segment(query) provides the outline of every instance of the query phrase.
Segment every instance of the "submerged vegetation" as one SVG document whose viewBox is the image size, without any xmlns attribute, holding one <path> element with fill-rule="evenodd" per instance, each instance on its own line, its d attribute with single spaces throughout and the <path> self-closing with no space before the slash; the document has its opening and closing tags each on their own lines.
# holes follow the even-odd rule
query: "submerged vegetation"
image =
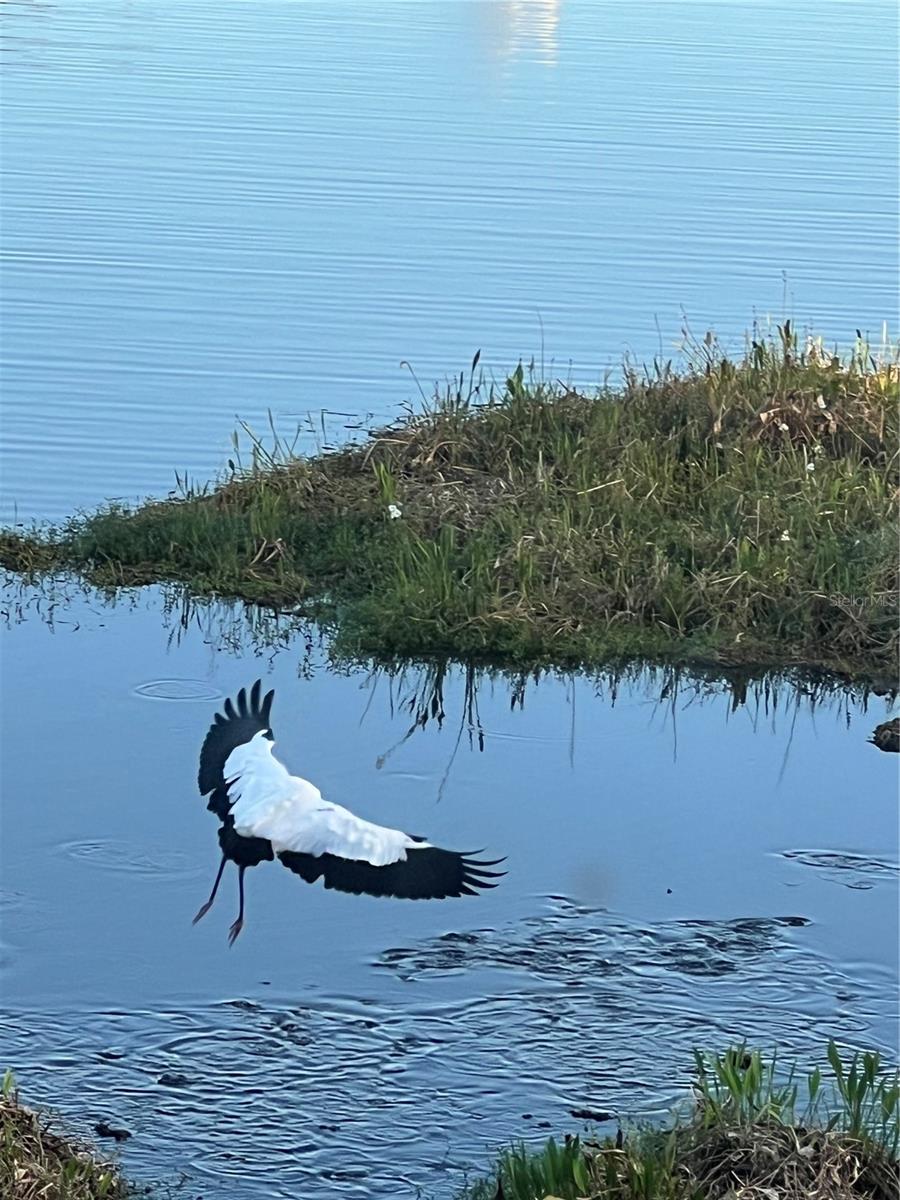
<svg viewBox="0 0 900 1200">
<path fill-rule="evenodd" d="M 121 1200 L 135 1194 L 128 1189 L 115 1164 L 104 1161 L 88 1146 L 53 1128 L 51 1119 L 20 1104 L 11 1076 L 7 1071 L 0 1096 L 0 1195 L 6 1200 Z"/>
<path fill-rule="evenodd" d="M 781 1077 L 774 1063 L 741 1046 L 718 1056 L 695 1052 L 694 1100 L 689 1110 L 676 1118 L 668 1129 L 645 1129 L 601 1141 L 569 1137 L 562 1145 L 552 1139 L 538 1152 L 519 1146 L 502 1153 L 494 1175 L 465 1192 L 466 1200 L 721 1200 L 732 1198 L 847 1200 L 852 1197 L 893 1200 L 900 1188 L 900 1167 L 897 1156 L 900 1133 L 900 1089 L 896 1072 L 885 1072 L 877 1052 L 858 1053 L 848 1060 L 830 1042 L 825 1070 L 817 1068 L 800 1080 L 793 1071 Z"/>
<path fill-rule="evenodd" d="M 725 356 L 711 337 L 696 345 L 683 368 L 659 362 L 649 371 L 626 367 L 623 383 L 590 396 L 518 368 L 499 389 L 471 370 L 416 414 L 339 451 L 299 458 L 277 442 L 269 452 L 255 442 L 252 463 L 214 485 L 130 509 L 115 504 L 54 529 L 0 533 L 0 562 L 25 576 L 70 569 L 105 587 L 178 580 L 200 595 L 230 596 L 306 614 L 330 626 L 343 650 L 359 654 L 473 656 L 513 663 L 590 663 L 639 655 L 708 663 L 808 663 L 856 674 L 891 673 L 897 650 L 898 360 L 889 347 L 874 356 L 862 341 L 843 359 L 810 339 L 803 348 L 788 323 L 772 338 L 755 337 L 739 362 Z"/>
</svg>

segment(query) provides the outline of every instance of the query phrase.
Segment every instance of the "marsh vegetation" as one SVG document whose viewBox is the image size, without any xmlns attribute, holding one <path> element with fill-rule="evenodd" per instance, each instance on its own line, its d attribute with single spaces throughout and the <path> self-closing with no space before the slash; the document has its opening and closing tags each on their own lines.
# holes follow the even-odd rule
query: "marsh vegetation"
<svg viewBox="0 0 900 1200">
<path fill-rule="evenodd" d="M 885 1068 L 878 1052 L 844 1053 L 831 1041 L 823 1064 L 804 1074 L 740 1045 L 718 1054 L 695 1051 L 691 1097 L 666 1127 L 620 1128 L 615 1137 L 566 1135 L 561 1142 L 551 1137 L 539 1150 L 520 1144 L 503 1151 L 491 1175 L 467 1188 L 460 1200 L 714 1200 L 732 1196 L 799 1198 L 893 1200 L 900 1185 L 900 1086 L 896 1072 Z M 155 1191 L 144 1187 L 134 1191 L 115 1166 L 66 1132 L 51 1130 L 52 1120 L 21 1105 L 8 1072 L 0 1105 L 0 1184 L 10 1200 L 118 1200 Z"/>
<path fill-rule="evenodd" d="M 128 1188 L 115 1164 L 102 1158 L 95 1149 L 62 1129 L 52 1117 L 35 1111 L 20 1103 L 11 1073 L 7 1072 L 4 1078 L 0 1103 L 0 1194 L 8 1200 L 121 1200 L 139 1193 Z"/>
<path fill-rule="evenodd" d="M 180 495 L 130 508 L 114 504 L 53 529 L 7 530 L 0 537 L 0 561 L 27 576 L 68 568 L 106 587 L 178 579 L 199 595 L 231 596 L 308 615 L 331 627 L 339 646 L 356 653 L 474 656 L 514 663 L 588 663 L 635 655 L 715 663 L 804 662 L 856 673 L 890 672 L 897 650 L 898 361 L 891 346 L 874 354 L 863 340 L 843 359 L 810 338 L 803 346 L 788 322 L 775 338 L 753 337 L 737 361 L 724 354 L 712 337 L 690 344 L 687 361 L 626 368 L 622 382 L 589 395 L 519 366 L 499 387 L 478 373 L 478 360 L 431 401 L 361 444 L 300 458 L 276 438 L 268 448 L 256 439 L 247 463 L 236 452 L 225 479 L 200 488 L 182 479 Z"/>
<path fill-rule="evenodd" d="M 897 1075 L 885 1070 L 877 1053 L 843 1055 L 833 1042 L 828 1045 L 827 1063 L 799 1079 L 795 1071 L 782 1072 L 776 1062 L 740 1046 L 717 1055 L 696 1051 L 692 1103 L 667 1129 L 643 1129 L 601 1140 L 569 1137 L 561 1144 L 551 1138 L 538 1152 L 519 1145 L 502 1154 L 494 1177 L 476 1185 L 466 1193 L 467 1200 L 721 1200 L 727 1197 L 830 1198 L 868 1197 L 872 1200 L 888 1200 L 896 1195 L 900 1183 Z"/>
</svg>

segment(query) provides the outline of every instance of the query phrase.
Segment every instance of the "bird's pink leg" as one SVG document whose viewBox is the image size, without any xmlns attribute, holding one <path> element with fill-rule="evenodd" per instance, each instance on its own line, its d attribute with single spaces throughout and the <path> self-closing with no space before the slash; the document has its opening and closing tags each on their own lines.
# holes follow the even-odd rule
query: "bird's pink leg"
<svg viewBox="0 0 900 1200">
<path fill-rule="evenodd" d="M 227 860 L 225 856 L 223 855 L 217 874 L 210 896 L 206 903 L 202 905 L 193 919 L 192 924 L 196 924 L 209 910 L 213 903 L 220 883 Z"/>
<path fill-rule="evenodd" d="M 237 918 L 230 928 L 228 940 L 229 946 L 232 946 L 243 928 L 244 900 L 244 876 L 245 866 L 239 867 L 239 913 Z"/>
</svg>

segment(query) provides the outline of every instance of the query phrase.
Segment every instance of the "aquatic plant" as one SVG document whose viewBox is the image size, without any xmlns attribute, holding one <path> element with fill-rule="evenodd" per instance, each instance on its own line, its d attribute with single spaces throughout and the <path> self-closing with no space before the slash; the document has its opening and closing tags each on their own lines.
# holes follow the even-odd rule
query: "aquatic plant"
<svg viewBox="0 0 900 1200">
<path fill-rule="evenodd" d="M 742 1045 L 716 1055 L 696 1051 L 692 1104 L 665 1129 L 642 1128 L 599 1141 L 568 1136 L 562 1146 L 552 1138 L 537 1151 L 520 1144 L 502 1152 L 494 1174 L 465 1191 L 466 1200 L 713 1200 L 727 1197 L 832 1198 L 863 1197 L 886 1200 L 898 1194 L 900 1171 L 897 1155 L 900 1136 L 898 1072 L 884 1069 L 878 1052 L 843 1053 L 833 1041 L 828 1044 L 826 1070 L 818 1067 L 801 1078 L 793 1068 L 782 1074 L 775 1057 L 768 1059 Z"/>
<path fill-rule="evenodd" d="M 784 324 L 773 338 L 755 332 L 740 360 L 729 359 L 711 336 L 688 344 L 686 361 L 625 368 L 622 384 L 587 395 L 519 366 L 499 388 L 478 373 L 478 360 L 418 412 L 371 434 L 367 443 L 303 459 L 285 444 L 254 441 L 246 465 L 236 447 L 229 474 L 214 486 L 182 485 L 178 497 L 130 508 L 114 504 L 53 529 L 0 533 L 0 563 L 27 576 L 68 568 L 109 587 L 165 580 L 183 581 L 197 594 L 237 597 L 312 617 L 329 625 L 345 652 L 384 655 L 446 654 L 514 663 L 595 663 L 642 654 L 682 662 L 819 664 L 850 673 L 891 672 L 898 651 L 897 522 L 900 368 L 894 346 L 873 352 L 863 339 L 843 358 Z"/>
</svg>

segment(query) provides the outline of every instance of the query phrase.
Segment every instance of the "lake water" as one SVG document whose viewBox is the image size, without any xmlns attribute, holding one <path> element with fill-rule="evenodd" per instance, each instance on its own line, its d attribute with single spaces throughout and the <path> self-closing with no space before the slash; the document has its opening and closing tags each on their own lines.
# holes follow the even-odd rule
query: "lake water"
<svg viewBox="0 0 900 1200">
<path fill-rule="evenodd" d="M 289 439 L 307 413 L 317 414 L 301 445 L 341 437 L 362 419 L 388 416 L 419 395 L 401 360 L 410 361 L 425 387 L 468 364 L 477 348 L 500 380 L 520 357 L 544 359 L 545 372 L 589 385 L 620 364 L 623 353 L 670 356 L 685 311 L 697 333 L 712 324 L 734 348 L 756 315 L 790 316 L 838 342 L 897 323 L 897 9 L 892 1 L 753 0 L 681 3 L 676 0 L 252 0 L 140 0 L 6 0 L 2 139 L 2 518 L 56 518 L 108 498 L 167 493 L 178 470 L 204 480 L 224 466 L 238 416 L 264 430 L 268 412 Z"/>
<path fill-rule="evenodd" d="M 886 703 L 781 686 L 767 695 L 715 683 L 676 686 L 661 673 L 617 680 L 553 677 L 519 683 L 449 669 L 439 683 L 444 715 L 408 732 L 435 693 L 434 671 L 408 669 L 403 678 L 331 665 L 314 634 L 271 639 L 227 607 L 190 611 L 154 588 L 109 605 L 90 591 L 61 596 L 10 586 L 4 596 L 2 931 L 0 1046 L 29 1100 L 54 1104 L 81 1129 L 100 1119 L 132 1130 L 122 1161 L 137 1180 L 186 1178 L 184 1196 L 220 1199 L 451 1196 L 501 1142 L 579 1128 L 573 1109 L 629 1120 L 658 1116 L 685 1093 L 694 1045 L 718 1048 L 742 1038 L 809 1064 L 829 1038 L 897 1055 L 898 846 L 896 760 L 866 742 Z M 232 950 L 225 940 L 238 903 L 231 871 L 209 916 L 190 926 L 218 865 L 217 824 L 194 788 L 198 747 L 220 700 L 260 676 L 277 691 L 273 719 L 279 753 L 289 766 L 359 813 L 460 849 L 481 847 L 507 858 L 508 874 L 495 891 L 458 901 L 406 903 L 324 892 L 271 863 L 248 872 L 246 928 Z"/>
<path fill-rule="evenodd" d="M 577 1128 L 576 1109 L 628 1119 L 657 1116 L 684 1093 L 693 1048 L 744 1038 L 810 1062 L 829 1036 L 896 1055 L 898 840 L 895 762 L 865 742 L 886 704 L 780 684 L 776 694 L 648 676 L 517 681 L 439 673 L 445 717 L 411 729 L 434 697 L 435 667 L 393 677 L 331 662 L 320 640 L 223 607 L 193 610 L 156 588 L 109 603 L 90 591 L 21 588 L 4 592 L 0 1067 L 13 1064 L 27 1099 L 57 1106 L 80 1129 L 102 1119 L 131 1129 L 122 1160 L 135 1179 L 185 1179 L 182 1195 L 207 1199 L 449 1196 L 503 1142 Z M 753 319 L 788 315 L 839 342 L 896 321 L 896 11 L 893 3 L 614 3 L 601 0 L 86 1 L 75 4 L 6 0 L 4 18 L 0 512 L 4 521 L 54 520 L 109 498 L 167 494 L 178 471 L 206 480 L 224 465 L 238 417 L 313 449 L 418 399 L 408 363 L 425 385 L 469 363 L 475 350 L 500 380 L 520 357 L 587 386 L 619 367 L 623 353 L 672 355 L 685 311 L 697 333 L 712 324 L 734 348 Z M 215 822 L 195 793 L 196 753 L 216 705 L 260 675 L 277 690 L 274 724 L 282 757 L 339 802 L 447 845 L 508 856 L 509 876 L 479 899 L 417 905 L 325 893 L 269 863 L 248 875 L 248 925 L 232 951 L 225 943 L 238 898 L 231 873 L 210 916 L 190 927 L 218 864 Z"/>
</svg>

